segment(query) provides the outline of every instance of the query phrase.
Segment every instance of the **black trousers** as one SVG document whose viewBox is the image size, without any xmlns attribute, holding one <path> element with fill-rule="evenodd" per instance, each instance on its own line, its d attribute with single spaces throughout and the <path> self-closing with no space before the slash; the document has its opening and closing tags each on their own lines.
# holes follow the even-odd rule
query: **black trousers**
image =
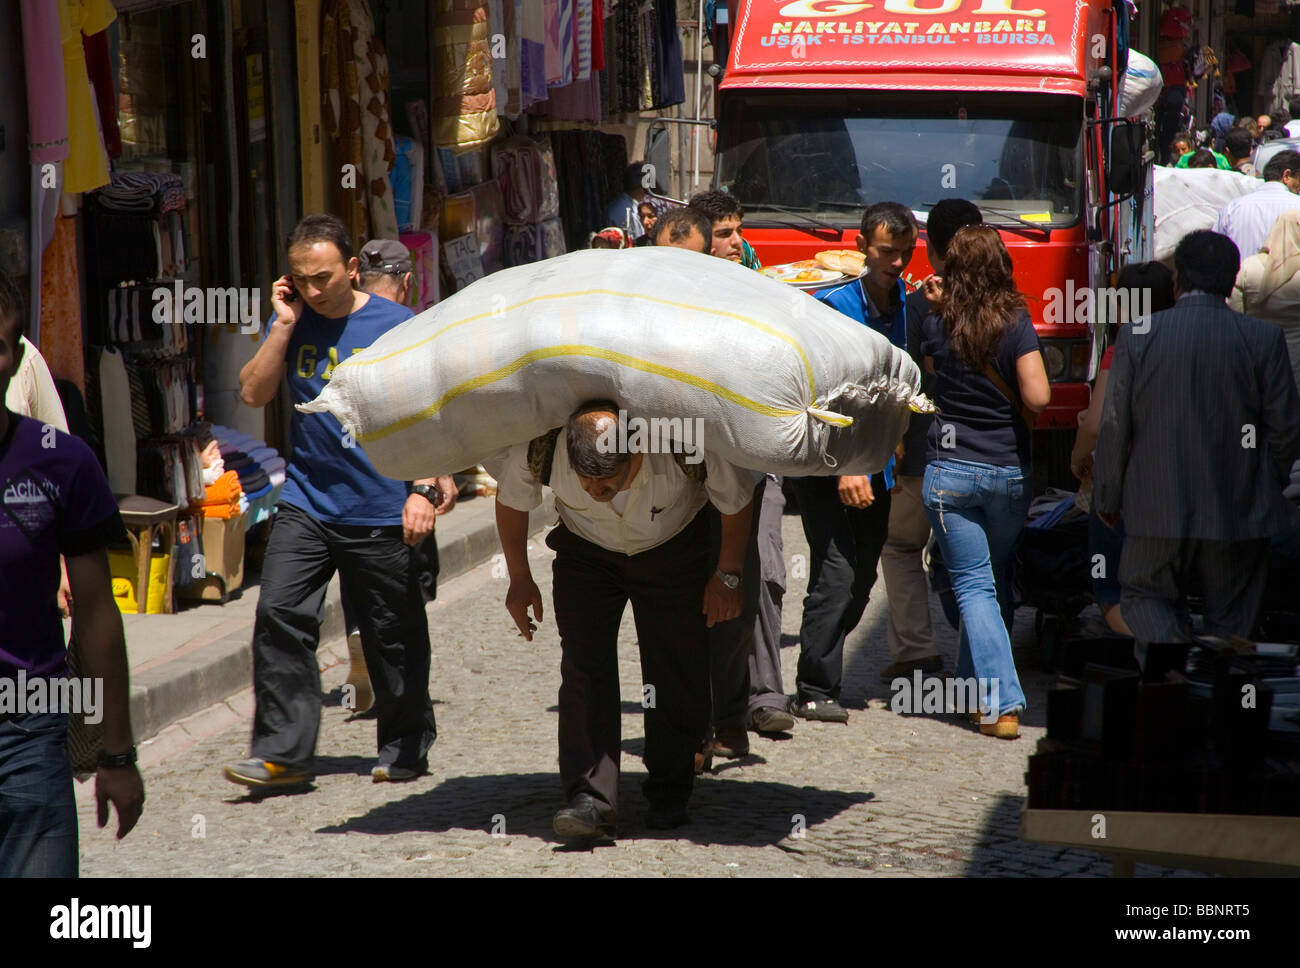
<svg viewBox="0 0 1300 968">
<path fill-rule="evenodd" d="M 337 569 L 350 595 L 376 699 L 378 763 L 416 769 L 427 764 L 427 753 L 436 737 L 436 723 L 429 693 L 430 645 L 417 564 L 412 549 L 403 543 L 401 525 L 379 528 L 325 524 L 293 505 L 278 506 L 265 558 L 253 638 L 255 708 L 251 756 L 308 769 L 315 752 L 322 705 L 321 685 L 316 656 L 321 611 L 327 585 Z"/>
<path fill-rule="evenodd" d="M 792 481 L 810 551 L 807 594 L 804 600 L 801 628 L 801 651 L 797 669 L 797 697 L 800 702 L 838 700 L 841 686 L 843 646 L 847 635 L 860 621 L 877 577 L 879 557 L 887 535 L 891 501 L 881 473 L 870 477 L 875 500 L 869 508 L 848 508 L 840 501 L 837 476 L 799 478 Z"/>
<path fill-rule="evenodd" d="M 707 630 L 702 609 L 704 588 L 713 570 L 706 506 L 683 531 L 656 548 L 631 556 L 605 549 L 574 534 L 561 523 L 550 532 L 546 543 L 557 553 L 553 562 L 554 608 L 562 649 L 559 701 L 559 763 L 565 798 L 584 791 L 607 804 L 611 812 L 617 810 L 621 732 L 617 637 L 625 605 L 631 601 L 639 643 L 644 696 L 646 780 L 642 788 L 650 803 L 668 807 L 685 805 L 694 781 L 694 756 L 708 728 L 710 704 Z"/>
</svg>

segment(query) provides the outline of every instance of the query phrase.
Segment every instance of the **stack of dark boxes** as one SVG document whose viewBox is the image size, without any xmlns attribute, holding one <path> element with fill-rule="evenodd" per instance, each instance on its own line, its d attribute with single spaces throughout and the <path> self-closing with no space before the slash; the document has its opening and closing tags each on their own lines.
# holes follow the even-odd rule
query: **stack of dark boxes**
<svg viewBox="0 0 1300 968">
<path fill-rule="evenodd" d="M 1117 638 L 1067 642 L 1057 687 L 1048 692 L 1047 733 L 1030 759 L 1027 777 L 1030 809 L 1111 810 L 1300 816 L 1300 729 L 1269 729 L 1276 689 L 1293 691 L 1298 680 L 1295 650 L 1275 655 L 1258 655 L 1252 642 L 1201 638 L 1194 644 L 1149 644 L 1141 668 L 1135 658 L 1133 639 Z M 1280 706 L 1273 725 L 1295 718 L 1295 713 Z"/>
</svg>

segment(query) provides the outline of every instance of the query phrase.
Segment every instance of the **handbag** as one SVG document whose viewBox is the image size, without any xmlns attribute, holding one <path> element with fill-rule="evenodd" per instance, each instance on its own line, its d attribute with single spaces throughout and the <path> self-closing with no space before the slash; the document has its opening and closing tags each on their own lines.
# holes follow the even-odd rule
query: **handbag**
<svg viewBox="0 0 1300 968">
<path fill-rule="evenodd" d="M 1036 412 L 1025 406 L 1019 394 L 990 365 L 985 368 L 984 375 L 1012 405 L 1013 412 L 1019 415 L 1029 428 L 1032 429 L 1037 416 Z"/>
</svg>

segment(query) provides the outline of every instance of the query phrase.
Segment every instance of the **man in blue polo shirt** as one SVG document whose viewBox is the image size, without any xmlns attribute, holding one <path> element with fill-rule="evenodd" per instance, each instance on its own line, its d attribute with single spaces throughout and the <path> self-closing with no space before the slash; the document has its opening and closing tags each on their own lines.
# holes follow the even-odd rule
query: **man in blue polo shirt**
<svg viewBox="0 0 1300 968">
<path fill-rule="evenodd" d="M 890 517 L 890 491 L 894 484 L 894 459 L 880 473 L 870 476 L 819 476 L 792 480 L 811 556 L 808 587 L 801 625 L 801 651 L 797 669 L 797 694 L 791 711 L 804 719 L 847 723 L 848 715 L 838 702 L 842 676 L 842 655 L 845 638 L 861 619 L 877 576 L 878 564 Z M 913 254 L 917 236 L 916 221 L 908 208 L 896 202 L 877 202 L 865 209 L 857 244 L 865 257 L 864 273 L 857 281 L 817 293 L 816 298 L 887 337 L 895 346 L 907 348 L 906 289 L 902 274 Z"/>
<path fill-rule="evenodd" d="M 437 734 L 429 691 L 430 645 L 414 547 L 433 530 L 435 514 L 448 510 L 456 492 L 449 477 L 416 482 L 414 486 L 380 476 L 353 437 L 329 414 L 303 414 L 294 410 L 290 419 L 293 450 L 265 558 L 253 638 L 255 707 L 251 759 L 224 767 L 228 780 L 253 787 L 293 787 L 310 781 L 321 710 L 321 686 L 316 656 L 321 608 L 328 583 L 337 569 L 353 606 L 374 691 L 379 760 L 371 775 L 376 782 L 412 779 L 427 771 L 427 753 Z M 262 346 L 240 373 L 241 399 L 256 408 L 273 400 L 286 374 L 293 405 L 311 401 L 323 390 L 335 367 L 413 315 L 408 308 L 353 288 L 360 268 L 345 226 L 334 216 L 310 215 L 301 220 L 288 239 L 289 273 L 273 283 L 271 302 L 276 314 Z"/>
</svg>

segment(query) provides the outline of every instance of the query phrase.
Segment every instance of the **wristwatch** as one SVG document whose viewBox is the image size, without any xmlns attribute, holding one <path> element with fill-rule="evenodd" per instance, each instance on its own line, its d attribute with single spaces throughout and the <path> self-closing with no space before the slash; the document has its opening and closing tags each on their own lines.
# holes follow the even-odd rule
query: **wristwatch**
<svg viewBox="0 0 1300 968">
<path fill-rule="evenodd" d="M 412 486 L 412 493 L 417 494 L 423 497 L 436 507 L 441 503 L 441 495 L 440 490 L 437 485 L 417 484 Z"/>
<path fill-rule="evenodd" d="M 742 583 L 742 576 L 730 574 L 718 569 L 716 575 L 728 589 L 734 590 L 740 587 Z"/>
<path fill-rule="evenodd" d="M 133 745 L 127 752 L 111 754 L 101 750 L 98 757 L 98 766 L 110 768 L 120 768 L 134 765 L 137 761 L 137 750 Z"/>
</svg>

